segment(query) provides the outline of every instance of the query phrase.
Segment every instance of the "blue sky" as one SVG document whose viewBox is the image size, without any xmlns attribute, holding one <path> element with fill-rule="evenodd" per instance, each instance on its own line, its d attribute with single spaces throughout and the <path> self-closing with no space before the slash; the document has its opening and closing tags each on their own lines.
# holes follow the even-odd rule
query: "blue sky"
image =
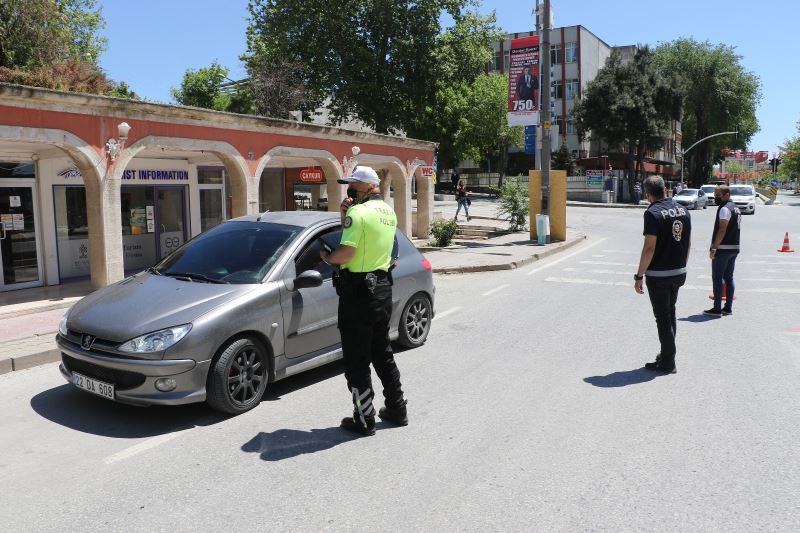
<svg viewBox="0 0 800 533">
<path fill-rule="evenodd" d="M 757 113 L 761 129 L 751 143 L 753 149 L 775 151 L 785 138 L 794 135 L 800 115 L 800 50 L 794 37 L 797 22 L 800 18 L 800 3 L 796 0 L 767 0 L 760 2 L 708 0 L 552 0 L 555 26 L 583 25 L 610 45 L 651 44 L 687 37 L 735 46 L 746 68 L 758 75 L 761 80 L 763 97 Z M 245 51 L 245 31 L 247 20 L 247 0 L 138 0 L 134 2 L 103 0 L 102 4 L 107 26 L 104 31 L 110 44 L 100 63 L 112 79 L 126 81 L 139 94 L 150 99 L 170 102 L 169 89 L 178 85 L 186 69 L 207 66 L 215 59 L 231 70 L 230 77 L 237 80 L 245 75 L 238 57 Z M 481 12 L 496 11 L 499 25 L 508 32 L 528 31 L 534 26 L 530 12 L 535 0 L 483 0 Z"/>
</svg>

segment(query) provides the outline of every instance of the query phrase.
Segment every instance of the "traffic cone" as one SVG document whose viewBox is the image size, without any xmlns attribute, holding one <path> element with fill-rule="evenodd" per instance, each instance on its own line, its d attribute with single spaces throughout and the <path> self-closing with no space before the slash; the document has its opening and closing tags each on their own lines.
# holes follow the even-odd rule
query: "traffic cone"
<svg viewBox="0 0 800 533">
<path fill-rule="evenodd" d="M 789 241 L 788 232 L 786 232 L 782 247 L 782 248 L 778 250 L 780 252 L 787 253 L 793 253 L 794 251 L 790 246 Z"/>
<path fill-rule="evenodd" d="M 723 279 L 722 290 L 722 301 L 726 301 L 727 299 L 727 294 L 726 283 Z M 714 295 L 713 290 L 708 296 L 710 300 L 714 300 Z M 734 301 L 736 300 L 736 296 L 734 294 Z"/>
</svg>

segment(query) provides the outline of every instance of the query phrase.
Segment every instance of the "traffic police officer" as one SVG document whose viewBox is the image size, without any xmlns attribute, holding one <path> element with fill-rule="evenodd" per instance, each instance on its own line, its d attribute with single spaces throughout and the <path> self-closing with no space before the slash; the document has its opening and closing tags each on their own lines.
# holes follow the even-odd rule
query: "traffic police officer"
<svg viewBox="0 0 800 533">
<path fill-rule="evenodd" d="M 712 278 L 714 298 L 714 307 L 702 312 L 706 315 L 717 317 L 731 315 L 734 296 L 734 282 L 733 277 L 735 262 L 739 252 L 740 240 L 741 213 L 736 205 L 730 198 L 730 187 L 726 185 L 720 185 L 715 190 L 715 202 L 719 206 L 716 215 L 709 256 L 712 261 Z M 726 288 L 726 305 L 722 307 L 722 298 L 723 280 Z"/>
<path fill-rule="evenodd" d="M 333 277 L 339 298 L 339 324 L 346 378 L 354 406 L 353 416 L 342 419 L 341 427 L 367 436 L 375 434 L 375 412 L 370 371 L 371 362 L 383 386 L 385 405 L 378 414 L 381 418 L 399 425 L 408 425 L 406 405 L 401 387 L 399 371 L 395 363 L 389 337 L 389 324 L 392 312 L 392 280 L 390 270 L 393 264 L 393 251 L 396 246 L 397 219 L 393 210 L 380 195 L 380 178 L 371 167 L 357 167 L 351 175 L 338 182 L 349 185 L 346 198 L 341 205 L 343 232 L 339 248 L 332 252 L 321 251 L 321 258 L 327 263 L 341 266 L 340 271 Z"/>
<path fill-rule="evenodd" d="M 679 289 L 686 281 L 686 269 L 691 243 L 691 222 L 689 214 L 685 208 L 668 197 L 664 181 L 660 176 L 651 176 L 644 181 L 644 193 L 651 206 L 644 212 L 644 241 L 637 273 L 634 276 L 636 293 L 643 294 L 644 275 L 657 326 L 661 350 L 654 362 L 645 364 L 646 369 L 664 373 L 672 373 L 676 371 L 675 361 L 676 349 L 675 338 L 677 325 L 675 307 Z"/>
</svg>

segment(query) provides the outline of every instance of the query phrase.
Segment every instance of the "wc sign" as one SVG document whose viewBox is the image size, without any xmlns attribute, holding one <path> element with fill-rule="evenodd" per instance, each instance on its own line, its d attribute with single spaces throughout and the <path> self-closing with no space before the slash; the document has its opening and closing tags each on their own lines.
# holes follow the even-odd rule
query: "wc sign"
<svg viewBox="0 0 800 533">
<path fill-rule="evenodd" d="M 423 177 L 428 178 L 432 177 L 434 173 L 433 166 L 421 166 L 420 168 Z"/>
<path fill-rule="evenodd" d="M 324 183 L 324 178 L 321 170 L 317 169 L 305 169 L 300 172 L 300 178 L 301 182 L 308 183 Z"/>
</svg>

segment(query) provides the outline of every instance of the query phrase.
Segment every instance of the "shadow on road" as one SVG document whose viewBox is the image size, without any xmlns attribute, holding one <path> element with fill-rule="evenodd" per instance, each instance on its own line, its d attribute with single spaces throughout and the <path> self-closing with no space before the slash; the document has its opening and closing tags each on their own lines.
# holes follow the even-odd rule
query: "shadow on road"
<svg viewBox="0 0 800 533">
<path fill-rule="evenodd" d="M 709 321 L 717 320 L 721 317 L 717 317 L 706 315 L 700 314 L 697 314 L 678 319 L 678 321 L 690 322 L 695 323 L 701 323 Z"/>
<path fill-rule="evenodd" d="M 604 388 L 613 388 L 620 387 L 647 382 L 668 374 L 663 374 L 647 370 L 642 368 L 632 370 L 615 372 L 604 376 L 595 376 L 584 378 L 583 381 L 594 386 Z"/>
<path fill-rule="evenodd" d="M 83 392 L 68 384 L 66 384 L 41 392 L 32 398 L 30 404 L 34 411 L 42 417 L 55 423 L 80 432 L 116 438 L 132 439 L 156 436 L 180 431 L 194 427 L 210 425 L 226 419 L 226 415 L 213 412 L 204 404 L 168 407 L 155 406 L 151 407 L 137 407 L 112 402 Z"/>
<path fill-rule="evenodd" d="M 258 453 L 263 461 L 278 461 L 305 454 L 309 454 L 325 450 L 346 442 L 359 438 L 359 436 L 348 432 L 338 427 L 331 427 L 322 429 L 313 429 L 306 431 L 282 429 L 269 433 L 261 432 L 241 447 L 242 451 L 249 453 Z"/>
</svg>

